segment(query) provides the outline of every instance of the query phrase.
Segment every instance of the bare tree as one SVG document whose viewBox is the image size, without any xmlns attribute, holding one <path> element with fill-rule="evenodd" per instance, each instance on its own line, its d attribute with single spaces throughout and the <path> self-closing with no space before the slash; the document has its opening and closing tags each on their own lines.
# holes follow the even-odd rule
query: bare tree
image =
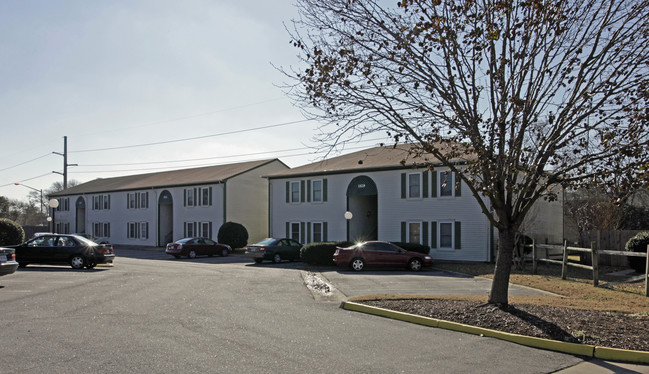
<svg viewBox="0 0 649 374">
<path fill-rule="evenodd" d="M 393 8 L 378 0 L 297 0 L 299 16 L 290 29 L 293 44 L 299 49 L 300 68 L 283 69 L 293 81 L 287 85 L 288 92 L 309 117 L 324 121 L 317 139 L 332 149 L 348 141 L 373 132 L 386 132 L 398 143 L 411 143 L 413 157 L 432 155 L 451 170 L 457 172 L 499 234 L 499 247 L 489 303 L 508 304 L 508 288 L 515 234 L 535 200 L 556 198 L 550 187 L 557 184 L 572 188 L 612 183 L 613 174 L 624 175 L 619 186 L 628 191 L 647 180 L 649 73 L 649 1 L 539 0 L 403 0 Z"/>
</svg>

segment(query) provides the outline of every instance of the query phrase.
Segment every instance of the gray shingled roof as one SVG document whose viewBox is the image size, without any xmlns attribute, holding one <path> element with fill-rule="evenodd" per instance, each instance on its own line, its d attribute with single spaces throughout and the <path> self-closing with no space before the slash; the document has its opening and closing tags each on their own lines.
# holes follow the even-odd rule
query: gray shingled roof
<svg viewBox="0 0 649 374">
<path fill-rule="evenodd" d="M 440 161 L 432 155 L 428 154 L 420 156 L 409 155 L 410 144 L 401 144 L 396 146 L 381 146 L 363 150 L 320 161 L 283 171 L 264 176 L 270 178 L 278 178 L 319 175 L 348 173 L 351 172 L 388 170 L 413 168 L 413 166 L 432 165 L 441 165 Z"/>
<path fill-rule="evenodd" d="M 51 195 L 52 196 L 60 196 L 133 190 L 152 188 L 157 188 L 214 183 L 222 183 L 229 179 L 238 175 L 274 161 L 282 162 L 277 159 L 263 160 L 195 168 L 143 174 L 109 178 L 101 178 L 69 188 Z"/>
</svg>

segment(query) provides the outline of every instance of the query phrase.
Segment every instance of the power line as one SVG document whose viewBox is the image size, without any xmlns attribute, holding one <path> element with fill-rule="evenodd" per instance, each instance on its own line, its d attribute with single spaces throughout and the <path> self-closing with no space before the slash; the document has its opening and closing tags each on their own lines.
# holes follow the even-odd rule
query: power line
<svg viewBox="0 0 649 374">
<path fill-rule="evenodd" d="M 3 171 L 11 169 L 37 160 L 51 155 L 51 153 L 50 153 L 43 155 L 27 161 L 8 167 L 1 169 L 0 168 L 0 172 Z"/>
<path fill-rule="evenodd" d="M 25 179 L 13 183 L 9 183 L 4 185 L 0 185 L 0 187 L 5 187 L 13 185 L 16 183 L 21 183 L 25 182 L 39 178 L 46 176 L 51 175 L 51 173 L 48 173 Z"/>
<path fill-rule="evenodd" d="M 174 143 L 193 140 L 203 139 L 207 138 L 240 133 L 254 131 L 264 129 L 273 128 L 301 123 L 305 122 L 312 121 L 311 119 L 304 119 L 306 120 L 301 120 L 277 124 L 257 127 L 253 128 L 238 130 L 214 134 L 188 138 L 156 142 L 139 144 L 134 145 L 114 147 L 92 149 L 73 151 L 68 152 L 70 153 L 95 152 L 121 149 L 141 147 Z"/>
</svg>

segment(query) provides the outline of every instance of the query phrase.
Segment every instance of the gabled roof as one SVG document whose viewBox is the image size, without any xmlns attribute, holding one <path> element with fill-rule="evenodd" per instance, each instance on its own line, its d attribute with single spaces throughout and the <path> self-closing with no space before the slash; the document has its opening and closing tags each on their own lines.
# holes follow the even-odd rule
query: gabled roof
<svg viewBox="0 0 649 374">
<path fill-rule="evenodd" d="M 408 153 L 411 148 L 411 144 L 402 144 L 395 146 L 380 146 L 316 162 L 264 176 L 271 179 L 291 177 L 349 173 L 352 172 L 361 172 L 402 169 L 417 167 L 432 166 L 441 165 L 441 162 L 435 157 L 430 154 L 416 155 Z"/>
<path fill-rule="evenodd" d="M 277 159 L 263 160 L 195 168 L 126 176 L 109 178 L 101 178 L 69 188 L 51 195 L 52 196 L 60 196 L 132 190 L 206 184 L 223 183 L 229 179 L 275 161 L 282 163 Z"/>
</svg>

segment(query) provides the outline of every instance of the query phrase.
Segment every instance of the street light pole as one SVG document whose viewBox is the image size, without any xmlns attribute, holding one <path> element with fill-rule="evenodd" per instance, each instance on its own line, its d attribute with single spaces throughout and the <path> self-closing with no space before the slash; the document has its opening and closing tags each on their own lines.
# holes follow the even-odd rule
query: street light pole
<svg viewBox="0 0 649 374">
<path fill-rule="evenodd" d="M 38 189 L 19 183 L 13 183 L 17 186 L 22 186 L 31 189 L 35 191 L 40 192 L 40 210 L 41 216 L 43 213 L 43 191 L 42 189 Z"/>
</svg>

